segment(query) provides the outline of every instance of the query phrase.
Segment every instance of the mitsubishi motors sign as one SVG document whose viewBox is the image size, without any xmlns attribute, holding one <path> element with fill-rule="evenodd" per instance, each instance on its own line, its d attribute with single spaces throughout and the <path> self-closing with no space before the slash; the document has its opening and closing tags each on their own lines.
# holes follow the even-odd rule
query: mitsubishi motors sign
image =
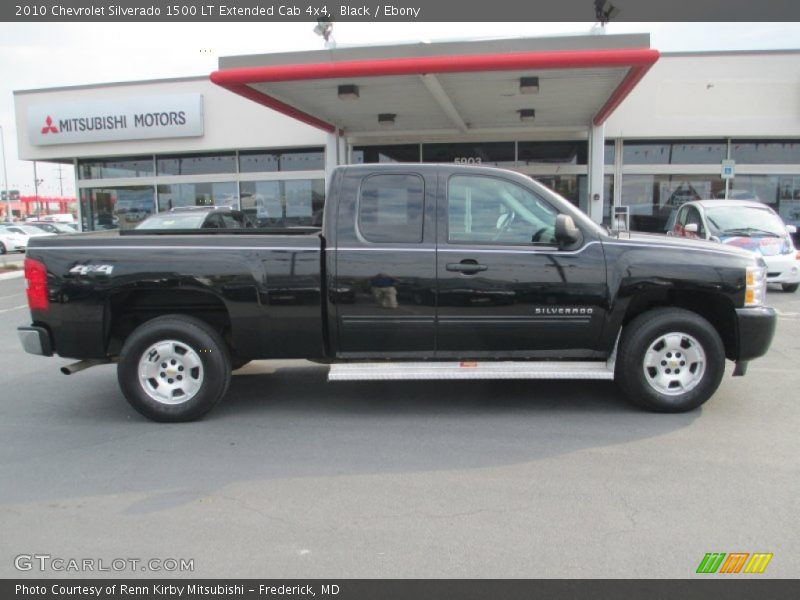
<svg viewBox="0 0 800 600">
<path fill-rule="evenodd" d="M 97 101 L 73 102 L 49 102 L 30 106 L 28 110 L 28 133 L 31 145 L 47 145 L 164 138 L 198 137 L 203 135 L 203 96 L 199 94 L 170 94 L 168 95 L 129 97 Z"/>
</svg>

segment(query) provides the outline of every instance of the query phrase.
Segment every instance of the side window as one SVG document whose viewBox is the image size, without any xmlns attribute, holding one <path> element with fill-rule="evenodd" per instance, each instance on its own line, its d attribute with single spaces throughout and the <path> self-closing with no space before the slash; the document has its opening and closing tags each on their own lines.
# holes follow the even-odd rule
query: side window
<svg viewBox="0 0 800 600">
<path fill-rule="evenodd" d="M 417 243 L 423 240 L 424 182 L 421 176 L 410 174 L 387 174 L 368 177 L 362 183 L 358 209 L 358 225 L 360 233 L 366 240 L 374 242 L 405 243 Z"/>
<path fill-rule="evenodd" d="M 208 216 L 201 228 L 215 229 L 219 228 L 223 228 L 223 224 L 219 214 L 215 213 Z"/>
<path fill-rule="evenodd" d="M 231 229 L 235 229 L 242 228 L 241 217 L 236 218 L 238 217 L 230 213 L 223 213 L 221 216 L 224 226 L 224 228 Z"/>
<path fill-rule="evenodd" d="M 684 207 L 676 210 L 676 215 L 673 226 L 668 230 L 672 231 L 674 235 L 678 236 L 682 236 L 685 234 L 684 229 L 688 207 Z"/>
<path fill-rule="evenodd" d="M 450 178 L 448 185 L 448 241 L 454 243 L 471 242 L 505 244 L 534 244 L 555 245 L 555 223 L 558 212 L 544 200 L 528 190 L 514 183 L 491 177 L 458 175 Z"/>
<path fill-rule="evenodd" d="M 705 231 L 699 211 L 694 207 L 689 207 L 687 210 L 686 225 L 692 224 L 696 224 L 698 228 L 697 235 L 699 237 L 705 237 Z"/>
</svg>

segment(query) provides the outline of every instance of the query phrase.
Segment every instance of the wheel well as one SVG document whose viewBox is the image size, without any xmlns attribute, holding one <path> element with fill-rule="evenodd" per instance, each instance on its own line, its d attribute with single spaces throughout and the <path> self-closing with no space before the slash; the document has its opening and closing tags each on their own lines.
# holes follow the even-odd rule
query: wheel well
<svg viewBox="0 0 800 600">
<path fill-rule="evenodd" d="M 232 353 L 235 353 L 232 341 L 231 322 L 227 308 L 220 298 L 210 293 L 196 290 L 136 290 L 115 295 L 110 301 L 106 315 L 105 329 L 107 353 L 111 356 L 118 355 L 127 337 L 143 323 L 157 317 L 169 314 L 182 314 L 192 316 L 205 322 L 215 329 L 227 343 Z"/>
<path fill-rule="evenodd" d="M 682 308 L 698 314 L 710 322 L 717 332 L 724 345 L 727 358 L 734 359 L 738 354 L 738 343 L 736 315 L 733 303 L 727 297 L 717 294 L 698 291 L 669 290 L 654 294 L 646 294 L 635 297 L 630 303 L 623 319 L 623 327 L 634 318 L 643 313 L 654 308 L 667 307 Z"/>
</svg>

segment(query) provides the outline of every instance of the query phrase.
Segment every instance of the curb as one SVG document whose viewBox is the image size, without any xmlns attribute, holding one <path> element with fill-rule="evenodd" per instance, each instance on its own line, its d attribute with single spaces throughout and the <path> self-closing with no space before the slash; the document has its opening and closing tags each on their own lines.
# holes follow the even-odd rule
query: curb
<svg viewBox="0 0 800 600">
<path fill-rule="evenodd" d="M 0 280 L 14 279 L 23 277 L 24 272 L 21 268 L 20 270 L 0 274 Z"/>
</svg>

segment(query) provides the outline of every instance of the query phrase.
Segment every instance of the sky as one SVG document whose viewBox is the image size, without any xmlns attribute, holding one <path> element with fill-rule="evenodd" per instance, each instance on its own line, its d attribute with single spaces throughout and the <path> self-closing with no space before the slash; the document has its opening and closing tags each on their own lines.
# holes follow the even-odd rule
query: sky
<svg viewBox="0 0 800 600">
<path fill-rule="evenodd" d="M 33 163 L 18 160 L 13 99 L 13 91 L 18 90 L 121 81 L 206 75 L 217 69 L 218 56 L 323 49 L 323 40 L 312 32 L 315 22 L 301 23 L 59 23 L 0 23 L 0 126 L 3 132 L 9 189 L 18 189 L 25 195 L 34 193 Z M 800 49 L 800 23 L 612 23 L 606 27 L 607 34 L 650 33 L 652 47 L 662 52 L 728 50 Z M 363 45 L 402 42 L 554 35 L 589 32 L 594 23 L 357 23 L 336 21 L 334 27 L 334 37 L 338 45 Z M 43 180 L 38 190 L 41 195 L 59 195 L 58 167 L 37 162 L 37 176 Z M 72 168 L 63 168 L 64 195 L 73 196 L 75 192 Z"/>
</svg>

